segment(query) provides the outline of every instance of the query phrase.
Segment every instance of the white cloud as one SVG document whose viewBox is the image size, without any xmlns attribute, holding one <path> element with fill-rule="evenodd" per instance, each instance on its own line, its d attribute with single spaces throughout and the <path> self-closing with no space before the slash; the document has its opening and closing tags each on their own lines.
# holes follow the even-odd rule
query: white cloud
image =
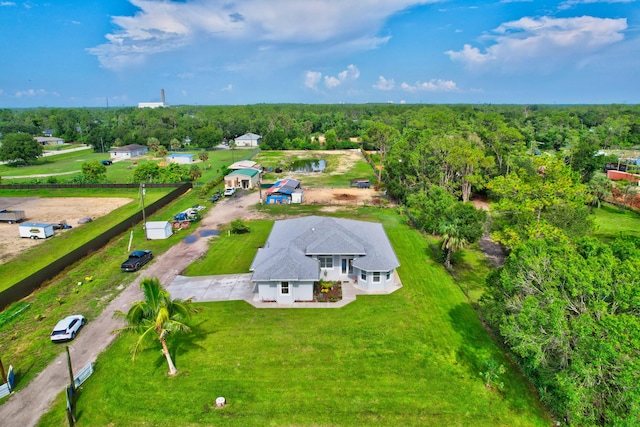
<svg viewBox="0 0 640 427">
<path fill-rule="evenodd" d="M 233 86 L 232 84 L 228 84 L 228 85 L 222 88 L 222 91 L 231 91 L 233 90 Z"/>
<path fill-rule="evenodd" d="M 16 6 L 16 4 L 15 2 L 3 1 L 1 2 L 0 3 L 0 7 L 7 6 Z"/>
<path fill-rule="evenodd" d="M 317 90 L 319 82 L 323 80 L 325 87 L 329 89 L 333 89 L 342 85 L 348 82 L 357 80 L 360 76 L 360 72 L 356 65 L 350 64 L 346 69 L 338 73 L 337 76 L 328 76 L 330 75 L 323 76 L 322 72 L 314 71 L 307 71 L 305 77 L 305 86 L 310 89 Z"/>
<path fill-rule="evenodd" d="M 320 82 L 322 78 L 322 74 L 321 72 L 313 71 L 307 71 L 305 78 L 305 83 L 304 83 L 306 87 L 315 90 L 317 90 L 317 86 L 319 82 Z"/>
<path fill-rule="evenodd" d="M 577 5 L 584 4 L 607 3 L 607 4 L 614 3 L 631 3 L 637 0 L 567 0 L 563 2 L 558 6 L 558 10 L 564 10 L 569 9 Z"/>
<path fill-rule="evenodd" d="M 378 81 L 374 84 L 372 86 L 374 89 L 386 91 L 394 89 L 395 85 L 395 82 L 393 78 L 391 79 L 387 79 L 383 76 L 379 76 Z"/>
<path fill-rule="evenodd" d="M 58 96 L 60 95 L 56 92 L 49 92 L 43 89 L 26 89 L 28 90 L 21 91 L 17 91 L 14 95 L 16 98 L 29 97 L 43 96 L 47 95 L 54 96 Z"/>
<path fill-rule="evenodd" d="M 431 92 L 449 92 L 458 90 L 456 83 L 451 80 L 433 79 L 427 82 L 422 82 L 418 81 L 413 85 L 403 82 L 400 86 L 401 89 L 408 92 L 426 91 Z"/>
<path fill-rule="evenodd" d="M 332 88 L 338 87 L 341 83 L 341 82 L 338 78 L 330 76 L 325 76 L 324 78 L 324 82 L 326 87 L 331 89 Z"/>
<path fill-rule="evenodd" d="M 571 18 L 561 18 L 545 17 L 535 18 L 525 17 L 518 20 L 504 23 L 493 30 L 485 39 L 495 42 L 483 51 L 466 43 L 462 50 L 445 52 L 453 62 L 460 62 L 472 68 L 493 65 L 504 68 L 529 68 L 550 67 L 559 62 L 578 62 L 590 55 L 624 38 L 623 31 L 627 29 L 626 18 L 614 19 L 583 16 Z"/>
<path fill-rule="evenodd" d="M 348 46 L 352 48 L 367 49 L 375 48 L 389 39 L 376 35 L 388 18 L 401 11 L 414 6 L 444 0 L 361 0 L 356 2 L 331 0 L 237 0 L 233 2 L 222 2 L 218 0 L 185 0 L 178 2 L 150 0 L 128 0 L 139 9 L 133 16 L 118 16 L 111 18 L 118 30 L 106 35 L 107 43 L 90 48 L 88 52 L 97 56 L 103 67 L 117 69 L 143 61 L 146 56 L 178 49 L 205 41 L 209 43 L 212 51 L 220 46 L 220 42 L 233 42 L 249 44 L 257 51 L 260 47 L 270 43 L 281 49 L 291 46 L 327 44 Z"/>
<path fill-rule="evenodd" d="M 338 73 L 337 77 L 331 76 L 325 76 L 324 79 L 325 86 L 330 89 L 337 87 L 349 81 L 357 80 L 360 76 L 360 72 L 358 68 L 354 65 L 350 64 L 347 69 Z"/>
</svg>

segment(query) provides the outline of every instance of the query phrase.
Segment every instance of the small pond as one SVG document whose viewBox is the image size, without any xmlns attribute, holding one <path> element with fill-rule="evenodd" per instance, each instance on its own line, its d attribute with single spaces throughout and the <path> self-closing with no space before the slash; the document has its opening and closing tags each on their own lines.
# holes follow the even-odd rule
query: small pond
<svg viewBox="0 0 640 427">
<path fill-rule="evenodd" d="M 294 161 L 290 165 L 289 170 L 295 172 L 319 172 L 323 171 L 326 167 L 326 161 L 321 159 L 299 159 Z"/>
</svg>

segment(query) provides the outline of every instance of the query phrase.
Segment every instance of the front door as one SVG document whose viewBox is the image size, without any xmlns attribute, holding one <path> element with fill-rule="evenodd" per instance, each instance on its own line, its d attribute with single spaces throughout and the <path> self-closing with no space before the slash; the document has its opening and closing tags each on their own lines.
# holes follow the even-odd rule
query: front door
<svg viewBox="0 0 640 427">
<path fill-rule="evenodd" d="M 346 274 L 352 275 L 353 273 L 353 264 L 352 266 L 353 259 L 349 258 L 342 258 L 341 261 L 341 271 L 342 275 L 348 275 Z"/>
</svg>

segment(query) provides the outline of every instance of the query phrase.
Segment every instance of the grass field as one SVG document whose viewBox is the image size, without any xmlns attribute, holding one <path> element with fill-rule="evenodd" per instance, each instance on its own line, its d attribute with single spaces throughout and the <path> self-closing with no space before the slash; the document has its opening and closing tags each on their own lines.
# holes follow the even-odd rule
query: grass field
<svg viewBox="0 0 640 427">
<path fill-rule="evenodd" d="M 605 204 L 599 209 L 594 209 L 596 228 L 595 235 L 607 241 L 611 240 L 621 233 L 638 237 L 640 237 L 640 214 L 627 210 L 621 210 L 614 206 Z"/>
<path fill-rule="evenodd" d="M 503 352 L 487 333 L 459 287 L 440 265 L 431 261 L 428 241 L 409 227 L 393 211 L 364 208 L 348 213 L 349 217 L 383 222 L 402 265 L 398 271 L 405 287 L 391 295 L 358 297 L 357 301 L 341 309 L 256 309 L 243 302 L 207 303 L 195 322 L 194 333 L 170 343 L 180 375 L 171 378 L 166 375 L 166 363 L 158 349 L 149 349 L 132 364 L 129 352 L 133 337 L 121 338 L 97 360 L 95 373 L 84 385 L 78 401 L 78 426 L 108 425 L 121 426 L 155 425 L 226 426 L 272 425 L 357 426 L 371 425 L 390 426 L 461 425 L 548 426 L 551 422 L 525 381 L 504 356 Z M 258 236 L 238 236 L 237 241 L 221 240 L 213 244 L 209 256 L 194 270 L 222 272 L 232 250 L 248 249 L 233 255 L 243 259 L 230 270 L 246 268 L 256 250 L 248 250 L 266 236 L 271 221 L 251 222 Z M 479 374 L 487 358 L 492 358 L 508 368 L 502 379 L 505 389 L 486 388 Z M 57 426 L 65 424 L 64 403 L 61 395 L 53 410 L 40 421 L 42 426 Z M 217 396 L 224 396 L 229 403 L 224 409 L 216 409 L 214 403 Z"/>
<path fill-rule="evenodd" d="M 52 344 L 49 339 L 49 335 L 57 320 L 72 313 L 83 313 L 90 322 L 97 317 L 113 298 L 117 296 L 123 288 L 136 277 L 138 273 L 121 273 L 119 264 L 127 258 L 130 233 L 126 233 L 112 241 L 100 251 L 86 257 L 67 269 L 53 280 L 44 284 L 40 290 L 22 301 L 29 304 L 29 308 L 8 322 L 0 325 L 0 355 L 7 366 L 12 363 L 16 367 L 17 389 L 23 387 L 60 354 L 61 347 Z M 132 227 L 133 235 L 131 250 L 140 249 L 150 249 L 156 254 L 162 253 L 186 235 L 178 233 L 165 240 L 146 240 L 142 226 Z M 149 221 L 164 220 L 172 217 L 174 213 L 198 203 L 203 203 L 193 191 L 187 193 L 169 206 L 148 217 Z M 55 238 L 39 246 L 40 252 L 29 254 L 19 260 L 0 266 L 0 279 L 4 280 L 14 274 L 15 264 L 23 265 L 28 259 L 32 262 L 40 262 L 38 257 L 44 258 L 54 251 L 48 244 L 58 244 Z M 87 225 L 107 226 L 114 219 L 110 216 L 102 223 L 96 221 Z M 12 313 L 15 307 L 19 307 L 23 303 L 16 303 L 4 310 L 3 313 Z M 69 231 L 81 231 L 83 227 Z M 90 281 L 85 279 L 92 276 Z"/>
<path fill-rule="evenodd" d="M 48 177 L 38 177 L 38 175 L 66 174 L 70 172 L 76 172 L 80 174 L 82 163 L 92 161 L 97 161 L 109 159 L 109 153 L 95 153 L 91 150 L 82 150 L 40 158 L 33 165 L 19 167 L 7 165 L 0 165 L 0 174 L 4 183 L 20 183 L 37 181 L 42 183 L 51 182 L 67 182 L 74 174 Z M 229 150 L 208 151 L 209 158 L 205 163 L 200 162 L 196 163 L 203 173 L 197 182 L 204 183 L 220 175 L 224 167 L 230 165 L 234 159 L 239 160 L 244 159 L 252 153 L 248 150 L 237 150 L 233 153 Z M 159 163 L 164 159 L 148 156 L 137 158 L 116 162 L 107 167 L 106 181 L 113 183 L 128 183 L 132 182 L 136 166 L 146 163 Z M 11 179 L 7 176 L 28 176 L 28 178 Z M 198 151 L 181 152 L 195 154 L 194 159 L 198 159 Z"/>
</svg>

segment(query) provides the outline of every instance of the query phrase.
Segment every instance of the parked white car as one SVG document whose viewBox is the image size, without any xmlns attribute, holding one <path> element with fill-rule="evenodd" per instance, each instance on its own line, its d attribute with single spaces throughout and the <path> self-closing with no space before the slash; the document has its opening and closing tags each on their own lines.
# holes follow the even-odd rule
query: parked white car
<svg viewBox="0 0 640 427">
<path fill-rule="evenodd" d="M 55 326 L 52 332 L 50 337 L 51 341 L 55 342 L 68 341 L 74 339 L 77 334 L 82 327 L 86 324 L 86 318 L 82 315 L 71 315 L 59 321 Z"/>
<path fill-rule="evenodd" d="M 224 196 L 231 196 L 235 194 L 236 190 L 236 188 L 232 188 L 234 187 L 225 189 L 224 193 Z"/>
</svg>

